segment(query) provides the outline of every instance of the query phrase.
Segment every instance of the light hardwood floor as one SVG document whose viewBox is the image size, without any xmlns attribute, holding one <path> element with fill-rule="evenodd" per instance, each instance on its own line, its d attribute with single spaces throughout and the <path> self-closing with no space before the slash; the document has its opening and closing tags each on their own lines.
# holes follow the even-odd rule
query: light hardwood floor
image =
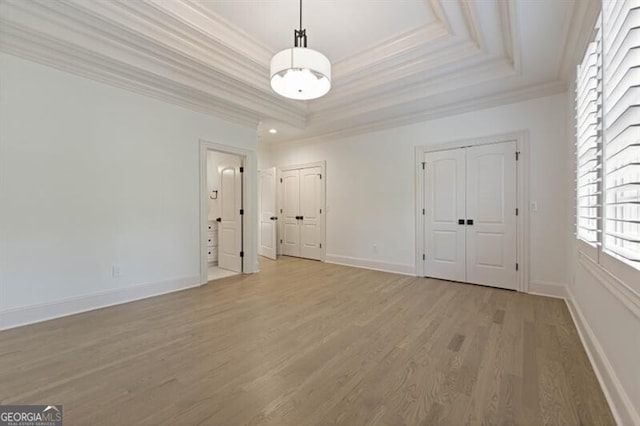
<svg viewBox="0 0 640 426">
<path fill-rule="evenodd" d="M 229 277 L 198 288 L 6 331 L 0 333 L 0 403 L 64 404 L 65 425 L 330 425 L 428 425 L 501 424 L 611 425 L 614 421 L 563 301 L 490 288 L 357 269 L 292 258 L 282 258 L 276 262 L 261 260 L 261 274 Z"/>
</svg>

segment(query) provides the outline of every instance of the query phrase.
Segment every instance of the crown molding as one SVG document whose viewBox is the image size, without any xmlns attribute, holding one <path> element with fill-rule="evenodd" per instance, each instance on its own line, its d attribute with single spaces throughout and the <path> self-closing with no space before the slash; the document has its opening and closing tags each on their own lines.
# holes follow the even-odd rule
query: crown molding
<svg viewBox="0 0 640 426">
<path fill-rule="evenodd" d="M 435 21 L 379 42 L 354 56 L 333 64 L 333 90 L 323 98 L 308 103 L 286 100 L 271 91 L 268 77 L 271 52 L 263 43 L 196 0 L 95 1 L 75 0 L 0 0 L 0 50 L 79 75 L 249 126 L 256 126 L 262 120 L 297 128 L 306 139 L 327 135 L 340 135 L 396 126 L 480 107 L 529 98 L 546 92 L 560 91 L 559 84 L 566 81 L 577 56 L 588 40 L 599 6 L 598 0 L 575 0 L 565 23 L 565 42 L 558 63 L 557 80 L 531 86 L 531 81 L 541 81 L 544 76 L 524 74 L 521 63 L 522 50 L 517 9 L 519 0 L 505 0 L 492 3 L 483 8 L 473 0 L 424 0 L 432 9 Z M 484 96 L 474 97 L 480 91 Z"/>
<path fill-rule="evenodd" d="M 215 99 L 204 93 L 198 93 L 188 88 L 177 89 L 174 82 L 167 82 L 170 88 L 162 87 L 162 80 L 157 76 L 147 72 L 131 68 L 128 64 L 103 61 L 98 58 L 94 58 L 89 61 L 89 52 L 69 51 L 67 46 L 62 46 L 58 43 L 51 40 L 46 44 L 42 43 L 37 45 L 33 43 L 33 34 L 27 34 L 23 32 L 19 34 L 10 32 L 13 28 L 9 25 L 2 24 L 0 51 L 96 81 L 175 104 L 204 113 L 211 114 L 238 124 L 255 127 L 260 117 L 251 111 L 244 109 L 220 99 Z"/>
<path fill-rule="evenodd" d="M 246 31 L 202 6 L 201 2 L 190 0 L 183 0 L 179 2 L 168 2 L 164 0 L 149 0 L 157 7 L 179 19 L 187 26 L 200 29 L 202 33 L 231 49 L 235 52 L 242 52 L 242 56 L 248 58 L 267 69 L 274 52 L 260 40 L 254 37 Z"/>
<path fill-rule="evenodd" d="M 573 3 L 572 9 L 565 20 L 564 43 L 559 60 L 558 78 L 567 81 L 574 79 L 573 70 L 583 55 L 587 45 L 593 36 L 595 24 L 600 12 L 601 6 L 601 2 L 597 0 L 580 0 Z"/>
<path fill-rule="evenodd" d="M 484 38 L 481 30 L 476 12 L 473 4 L 468 0 L 461 0 L 460 3 L 462 12 L 464 16 L 467 29 L 469 33 L 470 37 L 475 43 L 478 49 L 485 50 L 486 46 Z"/>
<path fill-rule="evenodd" d="M 500 26 L 503 42 L 506 57 L 511 64 L 514 70 L 519 74 L 521 73 L 520 50 L 519 36 L 516 10 L 516 3 L 512 0 L 505 0 L 497 2 L 498 11 L 500 19 Z"/>
<path fill-rule="evenodd" d="M 320 123 L 338 123 L 342 121 L 350 121 L 377 111 L 385 110 L 402 109 L 403 105 L 420 102 L 426 107 L 430 106 L 430 100 L 433 96 L 476 85 L 497 79 L 510 77 L 514 75 L 513 67 L 502 58 L 497 59 L 481 55 L 472 61 L 464 61 L 452 63 L 450 67 L 446 67 L 427 79 L 421 79 L 412 84 L 403 83 L 388 90 L 377 92 L 368 92 L 366 97 L 354 98 L 349 103 L 333 106 L 310 114 L 308 124 L 311 129 Z"/>
<path fill-rule="evenodd" d="M 277 149 L 282 147 L 293 146 L 311 145 L 363 134 L 385 130 L 429 121 L 441 118 L 504 105 L 557 94 L 566 92 L 567 88 L 565 81 L 551 81 L 486 95 L 478 95 L 470 99 L 413 113 L 398 115 L 385 120 L 373 121 L 362 125 L 346 127 L 337 130 L 325 131 L 318 131 L 309 137 L 272 142 L 269 145 Z"/>
<path fill-rule="evenodd" d="M 129 88 L 144 86 L 153 93 L 153 86 L 167 98 L 176 99 L 186 96 L 179 102 L 184 105 L 198 104 L 202 101 L 213 103 L 208 109 L 219 111 L 226 116 L 234 117 L 244 113 L 252 123 L 259 121 L 259 117 L 269 117 L 296 126 L 304 126 L 306 122 L 305 109 L 293 102 L 286 102 L 270 91 L 259 91 L 230 75 L 234 71 L 222 72 L 184 54 L 177 48 L 169 49 L 147 36 L 127 30 L 121 23 L 116 24 L 102 15 L 90 14 L 86 9 L 76 9 L 74 3 L 65 3 L 52 12 L 47 3 L 32 2 L 7 3 L 2 18 L 0 49 L 33 60 L 42 62 L 73 73 L 81 73 L 90 78 Z M 200 98 L 195 102 L 191 97 Z"/>
</svg>

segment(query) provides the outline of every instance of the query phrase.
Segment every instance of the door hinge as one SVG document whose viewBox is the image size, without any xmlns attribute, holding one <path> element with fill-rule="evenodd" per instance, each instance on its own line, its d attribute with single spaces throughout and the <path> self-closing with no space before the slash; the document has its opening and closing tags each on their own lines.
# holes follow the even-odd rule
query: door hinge
<svg viewBox="0 0 640 426">
<path fill-rule="evenodd" d="M 240 170 L 240 173 L 243 173 L 244 171 L 244 167 L 241 166 L 239 170 Z"/>
<path fill-rule="evenodd" d="M 322 179 L 322 174 L 319 174 L 319 179 Z"/>
<path fill-rule="evenodd" d="M 280 177 L 280 183 L 284 182 L 283 181 L 282 177 L 281 179 Z"/>
<path fill-rule="evenodd" d="M 320 248 L 322 248 L 322 244 L 320 242 L 319 247 Z"/>
<path fill-rule="evenodd" d="M 425 215 L 425 210 L 423 207 L 422 211 L 422 215 Z"/>
<path fill-rule="evenodd" d="M 322 209 L 319 209 L 319 213 L 322 214 Z"/>
<path fill-rule="evenodd" d="M 423 254 L 422 259 L 425 260 L 426 260 L 426 256 L 427 255 Z"/>
<path fill-rule="evenodd" d="M 283 242 L 282 238 L 280 241 L 280 244 L 284 243 Z"/>
<path fill-rule="evenodd" d="M 519 214 L 519 209 L 517 208 L 516 207 L 515 212 L 516 216 L 520 215 Z"/>
<path fill-rule="evenodd" d="M 515 268 L 517 272 L 519 269 L 519 265 L 520 264 L 516 263 L 516 268 Z"/>
<path fill-rule="evenodd" d="M 519 159 L 520 151 L 516 151 L 515 154 L 516 161 L 520 160 Z"/>
<path fill-rule="evenodd" d="M 280 209 L 280 213 L 283 213 L 283 209 Z"/>
<path fill-rule="evenodd" d="M 244 215 L 244 209 L 240 209 L 240 215 Z"/>
<path fill-rule="evenodd" d="M 243 258 L 244 257 L 244 253 L 242 250 L 240 253 L 240 257 Z"/>
<path fill-rule="evenodd" d="M 421 165 L 422 163 L 422 169 L 425 170 L 426 162 L 422 162 Z"/>
</svg>

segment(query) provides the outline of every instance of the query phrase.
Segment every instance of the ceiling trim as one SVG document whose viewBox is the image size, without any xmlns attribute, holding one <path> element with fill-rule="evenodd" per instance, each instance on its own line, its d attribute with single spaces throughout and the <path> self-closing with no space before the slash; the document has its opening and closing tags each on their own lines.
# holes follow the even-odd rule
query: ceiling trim
<svg viewBox="0 0 640 426">
<path fill-rule="evenodd" d="M 519 0 L 502 0 L 488 3 L 485 10 L 474 0 L 424 0 L 432 9 L 436 20 L 383 41 L 350 58 L 334 63 L 332 91 L 325 97 L 312 102 L 297 102 L 282 98 L 270 90 L 269 75 L 270 49 L 245 31 L 193 0 L 98 1 L 66 0 L 53 3 L 49 0 L 0 0 L 3 12 L 0 16 L 0 50 L 79 75 L 249 126 L 255 126 L 262 120 L 297 128 L 305 138 L 315 138 L 319 135 L 338 135 L 396 126 L 477 108 L 543 95 L 559 89 L 562 80 L 567 80 L 578 50 L 584 47 L 598 10 L 596 0 L 576 0 L 572 9 L 549 8 L 545 10 L 567 10 L 564 46 L 553 67 L 558 69 L 557 77 L 524 73 L 521 62 L 523 55 L 517 9 Z M 486 96 L 468 99 L 481 90 Z M 462 88 L 468 88 L 469 96 L 462 96 Z"/>
<path fill-rule="evenodd" d="M 506 57 L 508 59 L 516 73 L 521 74 L 519 34 L 518 29 L 517 14 L 515 13 L 516 5 L 513 0 L 504 0 L 496 3 L 499 11 L 500 25 Z"/>
<path fill-rule="evenodd" d="M 462 114 L 468 112 L 475 111 L 552 95 L 566 92 L 567 84 L 563 81 L 551 81 L 513 90 L 508 90 L 493 94 L 459 102 L 442 108 L 438 108 L 392 118 L 363 125 L 315 134 L 310 137 L 298 139 L 291 139 L 270 143 L 269 145 L 279 148 L 294 145 L 311 145 L 361 134 L 380 131 L 433 120 L 445 117 Z"/>
<path fill-rule="evenodd" d="M 588 44 L 593 36 L 595 24 L 600 12 L 601 6 L 600 1 L 590 0 L 575 1 L 571 11 L 565 20 L 564 45 L 560 52 L 559 61 L 558 78 L 568 81 L 576 79 L 573 75 L 573 67 L 575 67 L 583 55 Z"/>
<path fill-rule="evenodd" d="M 233 69 L 237 69 L 237 74 L 241 74 L 244 67 L 225 60 L 234 56 L 232 51 L 225 52 L 219 60 L 227 63 L 231 71 L 221 72 L 181 52 L 179 48 L 159 45 L 157 41 L 139 33 L 133 33 L 121 24 L 95 14 L 95 10 L 77 9 L 73 3 L 59 4 L 55 11 L 50 9 L 47 3 L 30 2 L 6 3 L 0 26 L 0 49 L 37 61 L 39 55 L 43 57 L 41 61 L 73 73 L 76 68 L 86 76 L 122 87 L 126 79 L 130 80 L 126 87 L 137 87 L 138 83 L 151 87 L 155 81 L 144 82 L 144 75 L 150 75 L 157 79 L 158 90 L 167 94 L 173 90 L 175 99 L 183 91 L 188 99 L 182 99 L 181 104 L 191 104 L 190 96 L 198 96 L 213 103 L 211 108 L 233 118 L 239 113 L 245 113 L 251 122 L 257 122 L 256 117 L 269 117 L 299 127 L 306 126 L 306 109 L 297 103 L 285 101 L 269 90 L 262 91 L 246 85 L 234 76 Z M 36 30 L 22 23 L 27 19 L 38 24 Z M 268 88 L 267 70 L 261 76 Z M 12 44 L 21 45 L 19 49 L 11 48 Z"/>
</svg>

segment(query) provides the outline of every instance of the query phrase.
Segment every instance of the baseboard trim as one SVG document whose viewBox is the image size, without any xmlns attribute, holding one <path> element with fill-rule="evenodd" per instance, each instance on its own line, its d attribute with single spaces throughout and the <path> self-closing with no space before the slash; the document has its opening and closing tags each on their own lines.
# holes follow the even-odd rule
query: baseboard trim
<svg viewBox="0 0 640 426">
<path fill-rule="evenodd" d="M 30 306 L 0 311 L 0 330 L 4 330 L 89 311 L 174 292 L 202 285 L 199 275 L 153 283 L 149 283 L 82 296 L 70 298 L 53 302 Z"/>
<path fill-rule="evenodd" d="M 405 275 L 415 276 L 415 265 L 386 262 L 376 260 L 344 256 L 327 254 L 325 258 L 326 263 L 362 268 L 377 271 L 395 273 Z"/>
<path fill-rule="evenodd" d="M 566 290 L 566 285 L 562 283 L 551 282 L 537 281 L 529 281 L 529 289 L 528 293 L 538 295 L 562 299 L 566 299 L 567 295 Z"/>
<path fill-rule="evenodd" d="M 567 296 L 566 301 L 569 311 L 598 380 L 607 400 L 616 422 L 619 425 L 640 425 L 640 415 L 635 409 L 629 397 L 622 386 L 600 343 L 583 314 L 578 304 L 576 303 L 571 290 L 567 288 Z"/>
</svg>

